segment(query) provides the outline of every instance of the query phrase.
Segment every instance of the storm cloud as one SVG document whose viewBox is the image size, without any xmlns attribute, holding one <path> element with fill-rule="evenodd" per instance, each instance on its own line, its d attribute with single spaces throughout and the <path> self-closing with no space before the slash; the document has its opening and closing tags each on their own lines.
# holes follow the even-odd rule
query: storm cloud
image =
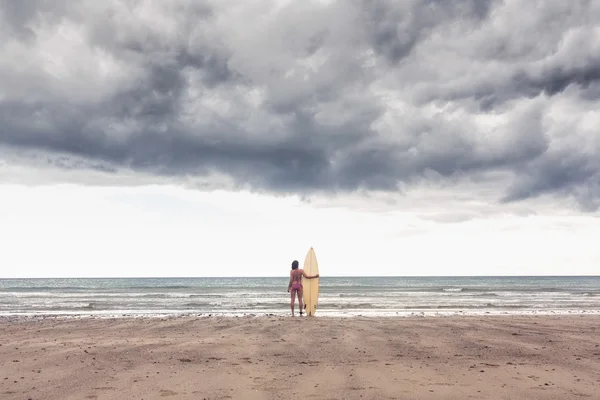
<svg viewBox="0 0 600 400">
<path fill-rule="evenodd" d="M 426 181 L 496 179 L 497 203 L 515 202 L 546 195 L 572 198 L 582 211 L 596 211 L 600 206 L 600 29 L 600 5 L 595 1 L 560 2 L 451 0 L 393 1 L 303 1 L 207 2 L 75 1 L 65 4 L 49 1 L 0 2 L 0 150 L 18 155 L 23 163 L 48 156 L 48 168 L 95 169 L 117 176 L 124 170 L 175 180 L 191 176 L 225 175 L 238 185 L 266 192 L 310 194 L 314 192 L 393 191 Z"/>
</svg>

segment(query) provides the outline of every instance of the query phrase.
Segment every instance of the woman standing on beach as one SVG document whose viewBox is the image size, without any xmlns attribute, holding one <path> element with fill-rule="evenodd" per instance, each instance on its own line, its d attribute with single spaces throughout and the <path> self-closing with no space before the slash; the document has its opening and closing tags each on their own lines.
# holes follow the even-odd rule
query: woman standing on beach
<svg viewBox="0 0 600 400">
<path fill-rule="evenodd" d="M 302 277 L 309 279 L 318 278 L 319 274 L 312 276 L 307 275 L 303 269 L 299 269 L 299 264 L 297 260 L 292 261 L 292 268 L 290 272 L 290 280 L 288 286 L 288 291 L 289 293 L 291 288 L 291 300 L 290 304 L 291 308 L 292 316 L 294 316 L 295 295 L 296 297 L 297 295 L 299 304 L 300 315 L 302 315 L 303 306 L 302 299 L 303 292 L 302 281 Z"/>
</svg>

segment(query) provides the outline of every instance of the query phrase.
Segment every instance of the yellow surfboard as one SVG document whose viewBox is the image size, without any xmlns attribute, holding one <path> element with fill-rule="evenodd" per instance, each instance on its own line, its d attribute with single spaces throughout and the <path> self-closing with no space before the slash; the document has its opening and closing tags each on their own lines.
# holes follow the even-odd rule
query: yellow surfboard
<svg viewBox="0 0 600 400">
<path fill-rule="evenodd" d="M 320 278 L 307 279 L 303 277 L 303 299 L 307 316 L 312 316 L 316 313 L 318 301 L 319 289 L 319 284 Z M 306 255 L 303 268 L 307 275 L 311 276 L 319 274 L 319 268 L 314 249 L 311 247 Z"/>
</svg>

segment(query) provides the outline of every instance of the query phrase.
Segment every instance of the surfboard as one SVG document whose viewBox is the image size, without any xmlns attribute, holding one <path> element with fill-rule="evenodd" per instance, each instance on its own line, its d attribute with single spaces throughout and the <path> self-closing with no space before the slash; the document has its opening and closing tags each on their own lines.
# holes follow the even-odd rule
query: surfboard
<svg viewBox="0 0 600 400">
<path fill-rule="evenodd" d="M 317 310 L 319 290 L 319 284 L 320 278 L 307 279 L 303 277 L 303 301 L 305 306 L 306 316 L 314 316 Z M 306 255 L 303 268 L 307 275 L 312 276 L 319 273 L 319 267 L 314 249 L 311 247 Z"/>
</svg>

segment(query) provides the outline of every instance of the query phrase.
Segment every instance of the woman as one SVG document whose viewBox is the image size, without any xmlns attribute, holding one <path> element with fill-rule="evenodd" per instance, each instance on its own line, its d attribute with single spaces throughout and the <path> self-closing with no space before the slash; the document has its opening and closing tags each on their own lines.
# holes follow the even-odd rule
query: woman
<svg viewBox="0 0 600 400">
<path fill-rule="evenodd" d="M 298 298 L 300 313 L 302 315 L 303 306 L 302 299 L 303 290 L 302 283 L 302 277 L 309 279 L 318 278 L 319 274 L 312 276 L 307 275 L 303 269 L 298 269 L 299 264 L 297 260 L 292 261 L 292 269 L 290 272 L 290 280 L 288 286 L 288 291 L 289 293 L 291 288 L 291 301 L 290 303 L 292 315 L 293 317 L 294 315 L 295 296 L 299 297 Z"/>
</svg>

